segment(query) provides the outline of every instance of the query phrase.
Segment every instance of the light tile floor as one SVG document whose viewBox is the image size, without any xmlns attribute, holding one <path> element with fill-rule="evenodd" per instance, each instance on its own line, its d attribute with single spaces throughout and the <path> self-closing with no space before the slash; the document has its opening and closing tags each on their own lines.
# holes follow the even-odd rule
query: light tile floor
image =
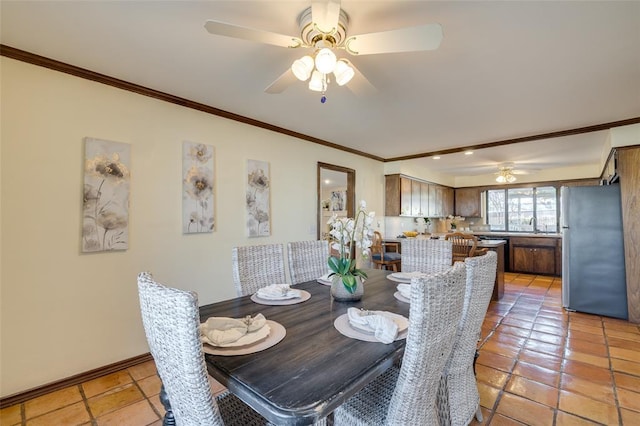
<svg viewBox="0 0 640 426">
<path fill-rule="evenodd" d="M 566 313 L 561 306 L 561 282 L 559 278 L 506 273 L 505 294 L 501 301 L 491 303 L 483 326 L 479 357 L 476 370 L 485 425 L 640 425 L 640 327 L 626 321 L 579 313 Z M 130 426 L 160 425 L 164 411 L 158 399 L 160 383 L 152 361 L 0 410 L 0 425 L 107 425 Z M 224 388 L 217 386 L 217 393 Z"/>
</svg>

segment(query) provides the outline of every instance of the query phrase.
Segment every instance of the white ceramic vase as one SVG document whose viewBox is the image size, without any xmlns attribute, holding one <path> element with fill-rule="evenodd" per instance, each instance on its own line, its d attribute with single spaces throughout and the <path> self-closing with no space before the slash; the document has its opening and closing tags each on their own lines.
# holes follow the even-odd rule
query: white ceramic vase
<svg viewBox="0 0 640 426">
<path fill-rule="evenodd" d="M 364 291 L 364 287 L 362 278 L 356 275 L 356 288 L 354 293 L 350 293 L 344 285 L 342 281 L 342 277 L 338 275 L 335 275 L 332 277 L 331 294 L 335 301 L 346 302 L 353 302 L 361 300 Z"/>
</svg>

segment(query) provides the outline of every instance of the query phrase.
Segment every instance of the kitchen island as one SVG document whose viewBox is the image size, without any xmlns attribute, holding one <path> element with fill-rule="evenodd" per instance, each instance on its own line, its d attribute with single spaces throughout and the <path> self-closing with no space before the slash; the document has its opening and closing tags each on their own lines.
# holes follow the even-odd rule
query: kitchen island
<svg viewBox="0 0 640 426">
<path fill-rule="evenodd" d="M 480 239 L 504 239 L 508 242 L 505 254 L 506 268 L 509 272 L 534 274 L 541 275 L 561 276 L 562 272 L 562 234 L 556 233 L 533 233 L 511 232 L 473 232 Z"/>
<path fill-rule="evenodd" d="M 505 254 L 505 250 L 506 240 L 498 239 L 492 239 L 490 240 L 479 240 L 477 244 L 477 248 L 485 248 L 497 252 L 497 267 L 495 283 L 492 296 L 492 300 L 496 301 L 501 299 L 504 293 Z M 402 238 L 385 238 L 383 243 L 397 243 L 399 249 L 401 240 L 408 237 L 404 237 Z M 434 237 L 440 237 L 444 238 L 444 234 L 430 234 Z M 420 236 L 414 238 L 431 238 L 427 236 Z"/>
</svg>

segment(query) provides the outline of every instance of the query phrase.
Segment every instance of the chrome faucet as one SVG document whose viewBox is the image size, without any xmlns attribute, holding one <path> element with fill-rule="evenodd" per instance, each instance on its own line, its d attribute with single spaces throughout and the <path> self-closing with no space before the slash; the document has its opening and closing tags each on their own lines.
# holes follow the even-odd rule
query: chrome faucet
<svg viewBox="0 0 640 426">
<path fill-rule="evenodd" d="M 537 221 L 535 216 L 531 217 L 531 218 L 528 224 L 533 226 L 533 232 L 536 233 L 538 232 L 537 227 Z"/>
</svg>

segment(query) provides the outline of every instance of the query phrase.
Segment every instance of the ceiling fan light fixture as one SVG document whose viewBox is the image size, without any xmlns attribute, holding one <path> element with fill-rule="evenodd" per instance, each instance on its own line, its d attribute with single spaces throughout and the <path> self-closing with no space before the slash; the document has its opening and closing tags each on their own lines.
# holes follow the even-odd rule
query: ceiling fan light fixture
<svg viewBox="0 0 640 426">
<path fill-rule="evenodd" d="M 496 182 L 501 183 L 512 183 L 516 181 L 516 177 L 513 174 L 511 169 L 509 168 L 501 168 L 496 178 Z"/>
<path fill-rule="evenodd" d="M 310 77 L 313 70 L 314 65 L 314 61 L 312 57 L 307 55 L 293 62 L 291 69 L 294 74 L 298 79 L 302 81 L 306 81 Z"/>
<path fill-rule="evenodd" d="M 309 81 L 309 89 L 313 91 L 321 92 L 325 91 L 325 85 L 324 78 L 323 74 L 319 71 L 318 70 L 314 70 L 310 80 Z"/>
<path fill-rule="evenodd" d="M 342 86 L 350 81 L 354 77 L 355 73 L 354 69 L 350 66 L 346 60 L 342 59 L 337 61 L 335 66 L 334 73 L 336 83 L 340 86 Z"/>
<path fill-rule="evenodd" d="M 324 74 L 328 74 L 334 71 L 336 64 L 337 60 L 336 56 L 331 49 L 327 48 L 321 48 L 318 52 L 315 58 L 315 63 L 316 69 L 320 72 Z"/>
</svg>

